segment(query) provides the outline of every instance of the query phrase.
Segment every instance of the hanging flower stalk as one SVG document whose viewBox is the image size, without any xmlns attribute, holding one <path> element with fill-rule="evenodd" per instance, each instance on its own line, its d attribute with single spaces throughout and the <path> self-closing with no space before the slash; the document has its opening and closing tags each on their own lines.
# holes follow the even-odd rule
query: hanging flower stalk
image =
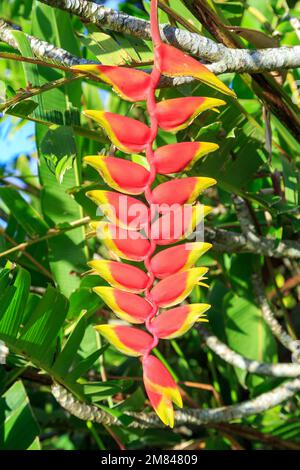
<svg viewBox="0 0 300 470">
<path fill-rule="evenodd" d="M 101 207 L 110 222 L 95 222 L 91 225 L 100 233 L 106 247 L 121 259 L 144 263 L 145 271 L 134 265 L 108 260 L 94 260 L 89 263 L 90 267 L 109 283 L 111 287 L 101 286 L 93 289 L 120 319 L 133 324 L 143 325 L 143 329 L 125 325 L 99 325 L 95 329 L 125 355 L 141 357 L 144 385 L 151 404 L 158 415 L 165 424 L 174 427 L 173 403 L 182 408 L 182 399 L 177 385 L 168 370 L 152 353 L 160 339 L 170 339 L 183 335 L 198 321 L 205 321 L 205 313 L 209 308 L 209 304 L 180 304 L 186 299 L 197 284 L 203 285 L 207 268 L 194 266 L 199 258 L 212 246 L 208 243 L 200 242 L 182 243 L 157 251 L 157 247 L 175 244 L 191 234 L 201 219 L 210 211 L 209 207 L 194 204 L 201 192 L 215 183 L 215 179 L 200 177 L 174 178 L 153 188 L 157 174 L 164 175 L 177 174 L 188 169 L 201 157 L 217 149 L 218 145 L 206 142 L 182 142 L 161 147 L 155 150 L 154 145 L 159 128 L 173 133 L 185 128 L 202 112 L 225 104 L 224 100 L 201 97 L 185 97 L 156 102 L 155 95 L 161 75 L 172 77 L 190 76 L 226 94 L 233 95 L 231 91 L 203 65 L 175 48 L 162 43 L 157 20 L 157 0 L 151 0 L 151 32 L 154 49 L 154 64 L 151 74 L 125 67 L 94 65 L 74 66 L 75 69 L 94 74 L 110 85 L 124 99 L 132 102 L 146 101 L 150 127 L 134 119 L 105 111 L 86 110 L 84 114 L 98 123 L 107 133 L 112 143 L 119 149 L 128 154 L 145 152 L 150 170 L 128 160 L 109 155 L 87 156 L 84 160 L 97 170 L 109 186 L 116 191 L 93 190 L 86 194 Z M 144 194 L 147 204 L 132 196 Z"/>
</svg>

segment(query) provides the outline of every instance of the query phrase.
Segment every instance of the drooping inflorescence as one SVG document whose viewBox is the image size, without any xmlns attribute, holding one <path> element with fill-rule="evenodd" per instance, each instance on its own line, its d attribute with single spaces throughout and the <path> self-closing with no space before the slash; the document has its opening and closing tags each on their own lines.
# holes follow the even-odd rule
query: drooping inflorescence
<svg viewBox="0 0 300 470">
<path fill-rule="evenodd" d="M 196 321 L 205 321 L 204 313 L 210 306 L 206 304 L 180 304 L 188 297 L 195 285 L 203 283 L 208 268 L 195 266 L 198 259 L 212 246 L 208 243 L 200 242 L 181 243 L 185 238 L 192 233 L 199 222 L 210 211 L 210 207 L 195 204 L 201 192 L 215 183 L 215 179 L 202 177 L 173 178 L 152 188 L 157 175 L 173 175 L 188 170 L 199 158 L 219 148 L 216 144 L 207 142 L 181 142 L 154 148 L 159 127 L 167 132 L 176 132 L 186 127 L 202 112 L 225 104 L 224 100 L 201 97 L 183 97 L 156 102 L 156 91 L 162 74 L 170 77 L 190 76 L 222 92 L 234 96 L 232 92 L 202 64 L 173 47 L 162 43 L 157 20 L 157 0 L 151 0 L 151 32 L 154 50 L 154 64 L 151 74 L 138 70 L 115 66 L 91 65 L 74 66 L 74 69 L 96 75 L 111 86 L 124 99 L 132 102 L 146 101 L 150 127 L 134 119 L 105 111 L 86 110 L 84 114 L 98 123 L 107 133 L 111 141 L 118 149 L 127 154 L 146 153 L 148 168 L 126 159 L 108 155 L 86 156 L 85 161 L 97 170 L 105 181 L 115 191 L 93 190 L 86 194 L 101 207 L 108 220 L 91 224 L 98 232 L 107 248 L 121 259 L 144 263 L 145 270 L 132 264 L 104 259 L 90 261 L 89 266 L 108 282 L 109 286 L 94 287 L 95 291 L 119 318 L 129 323 L 143 325 L 142 328 L 116 324 L 99 325 L 95 328 L 121 352 L 127 355 L 141 357 L 144 385 L 151 404 L 163 422 L 172 427 L 174 423 L 173 402 L 181 408 L 182 401 L 179 389 L 166 367 L 151 353 L 161 339 L 171 339 L 182 335 L 191 328 Z M 135 195 L 144 195 L 146 203 L 138 199 Z M 164 249 L 160 247 L 174 245 Z"/>
</svg>

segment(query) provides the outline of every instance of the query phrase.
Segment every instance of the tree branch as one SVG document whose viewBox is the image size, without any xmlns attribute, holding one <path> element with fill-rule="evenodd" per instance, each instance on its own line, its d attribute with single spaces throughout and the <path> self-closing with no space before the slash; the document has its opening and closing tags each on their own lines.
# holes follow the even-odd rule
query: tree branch
<svg viewBox="0 0 300 470">
<path fill-rule="evenodd" d="M 271 310 L 263 289 L 263 281 L 260 273 L 254 273 L 252 277 L 254 292 L 256 296 L 257 302 L 262 312 L 263 318 L 270 328 L 272 332 L 282 345 L 288 349 L 293 353 L 293 360 L 296 360 L 300 353 L 300 345 L 299 341 L 295 341 L 282 327 L 273 314 Z M 246 239 L 255 244 L 260 243 L 261 238 L 257 233 L 257 230 L 253 218 L 249 209 L 244 200 L 240 196 L 233 195 L 233 199 L 238 219 L 240 223 L 241 229 Z M 260 233 L 259 226 L 258 231 Z"/>
<path fill-rule="evenodd" d="M 255 242 L 247 240 L 245 236 L 237 233 L 220 229 L 215 230 L 205 226 L 205 240 L 214 244 L 213 249 L 220 252 L 235 253 L 242 253 L 246 252 L 259 254 L 276 258 L 286 257 L 292 259 L 300 259 L 300 243 L 289 240 L 281 241 L 278 246 L 275 240 L 270 240 L 260 236 Z M 19 244 L 0 253 L 0 257 L 6 257 L 15 252 L 19 251 L 23 251 L 28 247 L 49 238 L 57 236 L 64 232 L 79 227 L 77 226 L 86 225 L 90 222 L 90 217 L 83 217 L 85 218 L 76 220 L 67 227 L 61 228 L 53 228 L 44 236 L 39 238 L 35 238 Z"/>
<path fill-rule="evenodd" d="M 207 330 L 207 328 L 199 324 L 196 327 L 205 343 L 213 352 L 226 362 L 250 373 L 267 376 L 280 377 L 300 377 L 300 364 L 284 363 L 268 364 L 249 359 L 239 354 L 234 351 L 221 341 L 214 335 Z"/>
<path fill-rule="evenodd" d="M 63 49 L 36 38 L 28 34 L 25 34 L 29 42 L 33 52 L 35 56 L 44 60 L 46 58 L 57 64 L 70 66 L 75 65 L 87 63 L 91 63 L 91 61 L 86 61 L 85 59 L 81 59 L 71 54 Z M 4 42 L 8 44 L 15 49 L 19 50 L 18 44 L 14 37 L 12 33 L 13 30 L 18 30 L 18 28 L 11 25 L 2 19 L 0 19 L 0 39 Z"/>
<path fill-rule="evenodd" d="M 60 228 L 58 227 L 50 228 L 46 234 L 40 237 L 34 238 L 14 246 L 0 253 L 0 258 L 6 257 L 15 252 L 19 251 L 23 252 L 25 250 L 29 247 L 33 245 L 49 239 L 60 235 L 66 232 L 82 226 L 86 225 L 90 222 L 91 218 L 87 216 L 80 219 L 76 220 L 70 223 L 66 227 Z"/>
<path fill-rule="evenodd" d="M 261 276 L 257 273 L 252 275 L 253 286 L 254 290 L 258 304 L 262 312 L 263 318 L 270 328 L 272 332 L 282 345 L 292 352 L 293 361 L 298 362 L 300 354 L 300 341 L 293 339 L 282 327 L 273 314 L 269 305 L 268 301 L 265 296 L 262 286 L 263 284 Z"/>
<path fill-rule="evenodd" d="M 214 63 L 206 64 L 207 68 L 217 75 L 228 72 L 236 72 L 238 73 L 246 71 L 250 72 L 270 70 L 279 70 L 278 62 L 272 64 L 269 59 L 274 57 L 273 49 L 265 49 L 261 51 L 248 51 L 246 68 L 244 68 L 244 62 L 241 56 L 243 51 L 232 49 L 228 57 Z M 52 62 L 59 68 L 70 67 L 74 65 L 99 63 L 100 62 L 80 58 L 71 54 L 67 51 L 61 48 L 55 46 L 45 41 L 40 40 L 28 34 L 25 34 L 35 56 L 41 60 L 40 65 L 50 66 L 50 63 L 45 62 L 45 59 Z M 0 18 L 0 40 L 8 44 L 13 48 L 18 49 L 18 45 L 12 33 L 14 29 L 10 24 Z M 195 82 L 194 78 L 188 77 L 178 77 L 174 78 L 162 77 L 159 84 L 159 88 L 167 88 Z M 281 48 L 276 50 L 287 49 L 287 53 L 297 57 L 297 53 L 290 48 Z M 3 57 L 9 59 L 9 54 L 2 54 Z M 35 59 L 24 58 L 24 60 L 29 62 Z M 287 67 L 293 68 L 293 66 L 286 61 Z M 234 60 L 231 56 L 232 51 L 234 51 L 235 56 Z M 300 46 L 294 46 L 299 48 L 299 63 L 300 61 Z M 249 54 L 256 57 L 250 60 Z M 11 57 L 12 60 L 18 60 L 12 57 Z M 266 68 L 263 66 L 268 64 Z"/>
<path fill-rule="evenodd" d="M 296 68 L 300 66 L 300 46 L 274 48 L 258 50 L 236 49 L 226 47 L 198 34 L 194 33 L 167 25 L 161 25 L 160 30 L 163 41 L 183 50 L 188 53 L 214 64 L 209 67 L 214 73 L 218 74 L 228 72 L 252 72 L 250 73 L 265 71 L 279 70 L 291 68 Z M 42 3 L 65 10 L 80 17 L 82 21 L 91 23 L 101 27 L 105 27 L 113 31 L 128 34 L 139 38 L 148 40 L 151 38 L 150 31 L 150 22 L 130 16 L 123 12 L 113 10 L 86 0 L 41 0 Z"/>
<path fill-rule="evenodd" d="M 198 426 L 209 423 L 218 423 L 231 421 L 236 419 L 240 419 L 263 412 L 276 406 L 290 398 L 300 391 L 300 379 L 296 378 L 275 388 L 270 392 L 262 394 L 256 398 L 235 405 L 225 406 L 213 409 L 185 409 L 175 412 L 175 422 L 177 426 L 182 425 Z M 60 405 L 64 408 L 71 414 L 82 420 L 88 420 L 99 423 L 110 425 L 123 425 L 118 419 L 93 405 L 89 405 L 79 401 L 70 393 L 65 388 L 55 383 L 52 387 L 52 393 Z M 133 420 L 128 427 L 139 428 L 155 428 L 163 426 L 161 422 L 155 413 L 133 412 L 128 412 L 127 415 L 133 418 Z"/>
<path fill-rule="evenodd" d="M 279 243 L 275 240 L 270 239 L 263 237 L 258 237 L 250 240 L 242 234 L 222 229 L 213 229 L 205 226 L 205 239 L 213 244 L 216 251 L 232 253 L 255 253 L 270 257 L 279 258 L 285 257 L 293 259 L 300 259 L 300 242 L 289 240 L 283 240 Z"/>
<path fill-rule="evenodd" d="M 267 105 L 269 109 L 292 133 L 297 140 L 300 138 L 300 127 L 299 110 L 288 95 L 269 73 L 262 74 L 250 72 L 251 74 L 251 80 L 254 83 L 250 85 L 249 78 L 245 77 L 249 84 L 259 98 Z M 226 26 L 230 26 L 229 22 L 220 18 L 220 15 L 217 14 L 217 8 L 213 9 L 207 0 L 183 0 L 184 3 L 205 28 L 215 39 L 231 50 L 242 50 L 243 44 L 239 36 L 230 31 Z M 278 48 L 272 50 L 274 54 L 274 58 L 277 54 Z"/>
</svg>

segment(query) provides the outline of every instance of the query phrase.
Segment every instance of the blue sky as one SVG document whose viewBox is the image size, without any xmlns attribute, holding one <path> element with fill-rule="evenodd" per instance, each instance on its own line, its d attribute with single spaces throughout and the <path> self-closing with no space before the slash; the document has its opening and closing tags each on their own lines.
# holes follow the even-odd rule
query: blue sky
<svg viewBox="0 0 300 470">
<path fill-rule="evenodd" d="M 34 123 L 29 122 L 20 126 L 20 120 L 9 116 L 0 121 L 0 166 L 5 166 L 11 162 L 21 154 L 30 155 L 35 152 L 36 148 L 34 137 Z"/>
</svg>

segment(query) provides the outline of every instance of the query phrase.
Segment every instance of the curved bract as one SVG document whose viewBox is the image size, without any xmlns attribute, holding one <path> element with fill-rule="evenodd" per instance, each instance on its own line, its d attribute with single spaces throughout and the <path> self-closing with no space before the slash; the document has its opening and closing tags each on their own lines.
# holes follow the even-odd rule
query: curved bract
<svg viewBox="0 0 300 470">
<path fill-rule="evenodd" d="M 91 268 L 111 285 L 111 286 L 116 287 L 128 292 L 139 293 L 143 292 L 146 288 L 149 282 L 149 276 L 145 272 L 138 268 L 129 264 L 108 260 L 100 259 L 102 260 L 91 260 L 88 264 Z"/>
<path fill-rule="evenodd" d="M 152 305 L 144 298 L 135 294 L 131 293 L 112 287 L 101 286 L 93 288 L 93 291 L 100 296 L 109 308 L 120 318 L 130 323 L 144 323 L 152 310 Z"/>
<path fill-rule="evenodd" d="M 84 161 L 98 171 L 101 176 L 108 186 L 116 190 L 126 194 L 138 195 L 144 193 L 149 177 L 149 172 L 142 166 L 133 162 L 111 156 L 99 155 L 95 156 L 88 156 L 84 157 Z M 127 177 L 130 173 L 130 179 Z"/>
<path fill-rule="evenodd" d="M 126 195 L 111 191 L 101 190 L 94 190 L 86 192 L 86 195 L 98 205 L 98 207 L 108 219 L 116 225 L 129 230 L 140 230 L 146 226 L 149 215 L 149 210 L 147 206 L 137 199 Z"/>
<path fill-rule="evenodd" d="M 145 100 L 147 96 L 147 91 L 150 84 L 150 75 L 144 72 L 130 68 L 110 65 L 105 65 L 91 64 L 89 65 L 76 65 L 71 67 L 73 70 L 85 72 L 100 79 L 106 83 L 112 86 L 115 92 L 120 95 L 121 98 L 133 102 Z"/>
<path fill-rule="evenodd" d="M 146 146 L 150 138 L 151 131 L 146 125 L 134 119 L 109 112 L 91 110 L 83 111 L 85 116 L 92 119 L 103 128 L 114 145 L 121 150 L 126 153 L 143 152 L 146 148 Z"/>
<path fill-rule="evenodd" d="M 193 327 L 194 323 L 198 321 L 207 321 L 205 318 L 205 312 L 210 308 L 210 304 L 192 304 L 180 306 L 163 312 L 154 319 L 152 323 L 153 332 L 161 339 L 171 339 L 179 337 L 186 333 L 189 329 Z"/>
<path fill-rule="evenodd" d="M 156 107 L 156 114 L 159 127 L 166 131 L 175 132 L 187 128 L 199 114 L 207 110 L 216 108 L 225 104 L 226 103 L 222 100 L 212 98 L 196 97 L 186 97 L 182 98 L 177 98 L 159 102 Z"/>
<path fill-rule="evenodd" d="M 187 177 L 189 178 L 174 179 L 161 184 L 154 188 L 152 195 L 152 201 L 157 204 L 167 204 L 170 206 L 177 204 L 181 205 L 188 204 L 193 204 L 201 193 L 212 185 L 216 184 L 216 180 L 212 178 L 198 177 Z"/>
<path fill-rule="evenodd" d="M 225 94 L 235 97 L 235 93 L 225 85 L 211 72 L 202 64 L 181 51 L 172 46 L 161 43 L 157 46 L 157 66 L 161 74 L 172 77 L 190 76 Z"/>
<path fill-rule="evenodd" d="M 151 291 L 151 295 L 154 302 L 160 307 L 168 307 L 176 305 L 182 302 L 190 294 L 193 289 L 208 271 L 208 269 L 203 267 L 196 268 L 192 268 L 188 270 L 177 273 L 167 277 L 156 284 Z"/>
<path fill-rule="evenodd" d="M 87 192 L 87 196 L 97 204 L 108 221 L 94 221 L 91 225 L 115 261 L 96 259 L 88 262 L 94 273 L 102 277 L 109 285 L 92 288 L 117 317 L 129 323 L 140 324 L 139 328 L 117 324 L 99 325 L 95 329 L 123 354 L 141 357 L 144 385 L 151 405 L 164 423 L 172 427 L 174 423 L 173 404 L 182 407 L 182 400 L 178 386 L 165 366 L 151 353 L 161 339 L 171 339 L 183 335 L 198 321 L 206 321 L 205 314 L 210 306 L 204 303 L 187 304 L 187 299 L 196 285 L 207 286 L 204 282 L 208 268 L 197 265 L 199 258 L 211 248 L 211 244 L 203 242 L 183 242 L 212 209 L 196 202 L 202 192 L 216 183 L 215 179 L 198 176 L 174 178 L 159 184 L 155 181 L 157 174 L 170 175 L 186 171 L 193 166 L 198 159 L 218 149 L 218 145 L 210 142 L 180 142 L 155 148 L 155 142 L 159 127 L 169 132 L 176 132 L 188 126 L 203 111 L 212 110 L 226 103 L 221 99 L 202 97 L 185 97 L 156 102 L 156 91 L 162 74 L 173 77 L 180 76 L 191 76 L 225 94 L 235 96 L 228 88 L 203 65 L 175 48 L 162 43 L 157 22 L 157 0 L 151 0 L 151 33 L 154 49 L 154 64 L 151 74 L 114 66 L 91 65 L 74 67 L 80 71 L 95 75 L 110 85 L 122 98 L 131 101 L 145 100 L 150 122 L 150 127 L 134 119 L 105 111 L 87 110 L 84 115 L 94 120 L 104 129 L 113 144 L 124 153 L 145 152 L 149 170 L 124 158 L 107 155 L 87 156 L 84 161 L 97 170 L 108 186 L 114 190 L 94 190 Z M 145 270 L 135 266 L 134 262 L 143 262 Z M 131 196 L 143 195 L 142 200 Z M 115 259 L 128 260 L 125 264 Z"/>
<path fill-rule="evenodd" d="M 91 227 L 95 229 L 96 233 L 106 247 L 113 252 L 113 253 L 121 258 L 133 261 L 143 261 L 150 249 L 151 245 L 148 239 L 140 232 L 134 231 L 130 231 L 106 222 L 92 222 Z"/>
<path fill-rule="evenodd" d="M 151 258 L 151 269 L 156 278 L 162 279 L 183 270 L 186 270 L 194 266 L 200 257 L 206 253 L 212 246 L 210 243 L 198 242 L 194 242 L 192 243 L 187 243 L 174 246 L 163 250 L 159 252 Z"/>
<path fill-rule="evenodd" d="M 189 170 L 199 159 L 216 150 L 220 147 L 217 144 L 209 142 L 178 142 L 180 143 L 171 144 L 157 148 L 154 153 L 154 160 L 157 173 L 166 175 L 174 173 L 178 173 L 184 170 Z"/>
</svg>

